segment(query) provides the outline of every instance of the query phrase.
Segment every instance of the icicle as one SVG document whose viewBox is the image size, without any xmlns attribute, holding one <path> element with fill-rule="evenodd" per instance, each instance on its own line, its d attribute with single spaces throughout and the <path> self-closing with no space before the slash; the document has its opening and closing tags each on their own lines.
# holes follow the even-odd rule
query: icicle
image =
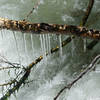
<svg viewBox="0 0 100 100">
<path fill-rule="evenodd" d="M 45 52 L 47 52 L 50 56 L 51 52 L 50 42 L 50 38 L 49 34 L 46 34 L 45 43 Z M 46 60 L 49 60 L 47 58 L 46 56 Z M 47 64 L 48 64 L 48 63 L 47 62 Z"/>
<path fill-rule="evenodd" d="M 50 39 L 50 35 L 48 33 L 48 53 L 51 54 L 51 44 Z"/>
<path fill-rule="evenodd" d="M 31 40 L 32 50 L 34 53 L 33 41 L 33 35 L 31 33 Z M 32 54 L 33 54 L 33 53 L 32 52 Z"/>
<path fill-rule="evenodd" d="M 72 58 L 74 56 L 75 46 L 73 36 L 70 38 L 72 39 L 71 44 L 72 44 L 71 49 Z"/>
<path fill-rule="evenodd" d="M 18 49 L 18 46 L 16 36 L 14 30 L 13 32 L 14 40 L 15 42 L 18 55 L 19 55 L 18 51 L 19 53 Z"/>
<path fill-rule="evenodd" d="M 48 34 L 46 34 L 46 39 L 45 37 L 46 42 L 45 40 L 46 44 L 45 43 L 46 47 L 46 50 L 48 53 L 49 49 L 48 45 L 49 47 L 48 42 Z"/>
<path fill-rule="evenodd" d="M 59 47 L 60 51 L 59 49 L 60 53 L 60 57 L 62 58 L 62 46 L 61 35 L 59 35 L 59 45 L 60 49 Z"/>
<path fill-rule="evenodd" d="M 48 53 L 49 55 L 51 53 L 51 49 L 50 40 L 50 35 L 48 34 L 46 34 L 46 42 L 45 40 L 46 44 L 46 50 Z"/>
<path fill-rule="evenodd" d="M 26 34 L 24 34 L 24 42 L 25 52 L 27 55 L 27 49 L 26 40 L 25 36 L 26 38 Z"/>
<path fill-rule="evenodd" d="M 42 52 L 44 58 L 46 58 L 46 39 L 44 34 L 42 35 L 40 35 L 40 39 Z"/>
<path fill-rule="evenodd" d="M 42 55 L 44 53 L 43 48 L 43 42 L 42 35 L 40 35 L 40 41 L 41 45 Z"/>
<path fill-rule="evenodd" d="M 25 50 L 25 45 L 24 38 L 24 34 L 22 34 L 22 38 L 24 49 L 24 53 L 26 53 Z"/>
<path fill-rule="evenodd" d="M 4 36 L 3 37 L 3 32 L 2 31 L 4 30 L 1 30 L 1 34 L 2 40 Z"/>
<path fill-rule="evenodd" d="M 2 86 L 1 90 L 2 88 L 1 92 L 2 90 L 2 97 L 4 95 L 3 91 L 4 93 L 4 86 Z"/>
<path fill-rule="evenodd" d="M 16 36 L 14 31 L 13 30 L 14 41 L 15 39 L 16 48 L 19 60 L 20 65 L 21 64 L 20 55 L 18 48 L 18 46 Z"/>
<path fill-rule="evenodd" d="M 43 35 L 43 44 L 44 56 L 46 59 L 46 41 L 45 43 L 46 39 L 44 33 Z"/>
<path fill-rule="evenodd" d="M 27 51 L 26 38 L 25 39 L 26 35 L 27 34 L 23 34 L 22 38 L 23 36 L 23 42 L 25 55 L 25 58 L 28 59 Z M 28 61 L 27 62 L 28 64 Z"/>
<path fill-rule="evenodd" d="M 86 52 L 86 49 L 87 39 L 82 40 L 84 41 L 84 52 Z"/>
</svg>

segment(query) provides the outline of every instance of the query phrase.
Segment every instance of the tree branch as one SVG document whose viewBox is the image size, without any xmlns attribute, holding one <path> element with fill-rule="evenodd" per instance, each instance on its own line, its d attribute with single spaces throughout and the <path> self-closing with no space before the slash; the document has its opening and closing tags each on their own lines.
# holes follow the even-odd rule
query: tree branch
<svg viewBox="0 0 100 100">
<path fill-rule="evenodd" d="M 15 68 L 18 69 L 22 67 L 0 67 L 0 70 L 11 69 L 12 68 L 13 69 Z"/>
<path fill-rule="evenodd" d="M 27 18 L 28 20 L 28 18 L 33 12 L 40 4 L 40 0 L 37 1 L 37 2 L 32 9 L 27 15 L 25 19 L 24 18 L 24 22 Z"/>
<path fill-rule="evenodd" d="M 89 3 L 84 16 L 81 23 L 81 26 L 84 26 L 86 23 L 91 12 L 94 4 L 94 0 L 89 0 Z"/>
<path fill-rule="evenodd" d="M 11 87 L 11 85 L 16 83 L 17 81 L 15 78 L 14 80 L 10 80 L 12 81 L 6 83 L 0 84 L 0 86 L 6 86 L 10 85 Z"/>
<path fill-rule="evenodd" d="M 100 31 L 92 29 L 88 30 L 87 28 L 79 26 L 69 25 L 65 25 L 67 24 L 63 25 L 55 24 L 39 23 L 33 23 L 25 21 L 21 21 L 11 20 L 4 18 L 0 18 L 0 28 L 3 29 L 7 29 L 15 31 L 19 31 L 31 33 L 36 34 L 45 34 L 49 32 L 53 34 L 64 34 L 69 35 L 67 34 L 73 35 L 85 37 L 87 37 L 100 40 Z"/>
<path fill-rule="evenodd" d="M 58 93 L 54 99 L 55 100 L 59 99 L 58 98 L 65 89 L 69 89 L 80 79 L 88 72 L 94 69 L 95 67 L 95 65 L 100 58 L 100 55 L 96 56 L 86 69 L 81 73 L 80 74 L 77 78 L 70 83 L 58 92 Z"/>
<path fill-rule="evenodd" d="M 93 49 L 93 47 L 99 42 L 97 40 L 93 40 L 93 41 L 88 44 L 90 45 L 87 45 L 87 49 L 89 50 Z"/>
<path fill-rule="evenodd" d="M 85 26 L 86 23 L 92 10 L 94 4 L 94 0 L 89 0 L 89 3 L 84 15 L 80 24 L 80 26 Z M 98 43 L 98 40 L 92 40 L 95 42 L 91 42 L 86 48 L 90 50 Z M 70 36 L 69 38 L 72 40 L 72 38 Z M 75 36 L 72 37 L 75 38 Z"/>
</svg>

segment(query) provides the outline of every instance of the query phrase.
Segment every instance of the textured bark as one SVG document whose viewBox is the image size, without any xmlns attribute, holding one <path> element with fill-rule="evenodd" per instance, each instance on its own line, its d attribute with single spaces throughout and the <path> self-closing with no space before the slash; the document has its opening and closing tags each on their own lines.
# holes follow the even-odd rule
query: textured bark
<svg viewBox="0 0 100 100">
<path fill-rule="evenodd" d="M 0 18 L 0 28 L 3 29 L 7 29 L 15 31 L 20 31 L 28 33 L 39 34 L 45 34 L 49 33 L 58 34 L 64 34 L 68 35 L 68 34 L 80 36 L 85 37 L 87 37 L 100 40 L 100 31 L 92 29 L 88 30 L 87 28 L 79 26 L 69 25 L 65 25 L 67 24 L 63 25 L 55 24 L 39 23 L 33 23 L 25 21 L 21 21 L 11 20 L 3 18 Z"/>
</svg>

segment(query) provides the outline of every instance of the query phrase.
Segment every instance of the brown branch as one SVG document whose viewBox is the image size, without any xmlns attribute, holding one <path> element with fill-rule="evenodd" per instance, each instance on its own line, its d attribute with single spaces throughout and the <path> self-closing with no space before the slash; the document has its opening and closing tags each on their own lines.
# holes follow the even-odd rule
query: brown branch
<svg viewBox="0 0 100 100">
<path fill-rule="evenodd" d="M 85 14 L 86 16 L 83 17 L 82 25 L 83 24 L 84 26 L 85 22 L 87 22 L 88 16 L 91 12 L 92 7 L 93 9 L 94 0 L 90 0 L 89 3 L 89 5 Z M 97 40 L 93 40 L 87 47 L 87 49 L 91 50 L 98 42 Z"/>
<path fill-rule="evenodd" d="M 98 42 L 97 40 L 93 40 L 87 47 L 90 51 Z M 94 0 L 90 0 L 89 3 L 89 8 L 88 6 L 86 14 L 87 16 L 89 12 L 90 13 L 91 11 L 92 10 L 89 11 L 89 9 L 92 9 L 94 2 Z M 84 20 L 89 17 L 84 17 L 83 20 Z M 84 25 L 84 22 L 83 23 Z"/>
<path fill-rule="evenodd" d="M 87 37 L 100 40 L 100 31 L 92 29 L 88 30 L 87 28 L 79 26 L 69 25 L 65 25 L 67 24 L 63 25 L 55 24 L 39 23 L 33 23 L 25 21 L 21 21 L 11 20 L 3 18 L 0 18 L 0 28 L 3 29 L 7 29 L 15 31 L 29 32 L 28 33 L 30 32 L 34 34 L 45 34 L 49 32 L 53 34 L 64 34 L 69 35 L 67 34 L 73 35 L 85 37 Z"/>
<path fill-rule="evenodd" d="M 93 40 L 93 41 L 88 44 L 90 45 L 87 45 L 87 49 L 89 50 L 93 49 L 94 45 L 95 47 L 98 42 L 97 40 Z"/>
<path fill-rule="evenodd" d="M 94 0 L 89 0 L 89 3 L 84 15 L 80 24 L 80 26 L 85 26 L 86 23 L 92 10 L 94 4 Z M 93 41 L 95 42 L 92 42 L 87 46 L 87 50 L 88 48 L 89 50 L 93 48 L 97 43 L 99 41 L 95 40 Z M 71 37 L 68 38 L 73 39 Z M 75 36 L 72 37 L 75 38 Z"/>
<path fill-rule="evenodd" d="M 29 12 L 24 20 L 24 22 L 27 18 L 28 20 L 28 18 L 33 12 L 40 4 L 40 0 L 37 0 L 39 1 L 35 4 L 37 5 L 34 5 L 34 6 L 30 12 Z"/>
<path fill-rule="evenodd" d="M 100 58 L 100 55 L 96 56 L 86 69 L 81 73 L 80 74 L 77 78 L 70 83 L 62 89 L 61 89 L 54 99 L 55 100 L 59 99 L 58 98 L 65 89 L 69 89 L 80 79 L 88 72 L 94 69 L 95 67 L 95 65 Z"/>
<path fill-rule="evenodd" d="M 16 82 L 18 83 L 12 88 L 8 90 L 4 96 L 0 98 L 0 100 L 7 100 L 7 98 L 17 90 L 18 90 L 25 80 L 26 80 L 30 73 L 30 71 L 28 72 L 27 70 L 23 77 L 18 81 L 20 82 Z"/>
<path fill-rule="evenodd" d="M 91 12 L 94 4 L 94 0 L 89 0 L 89 3 L 84 16 L 81 23 L 81 26 L 84 26 L 86 23 Z"/>
</svg>

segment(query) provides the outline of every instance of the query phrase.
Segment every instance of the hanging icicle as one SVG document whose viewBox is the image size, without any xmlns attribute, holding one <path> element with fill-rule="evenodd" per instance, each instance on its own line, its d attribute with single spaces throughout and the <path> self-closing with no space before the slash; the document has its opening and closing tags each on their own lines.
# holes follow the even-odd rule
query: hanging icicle
<svg viewBox="0 0 100 100">
<path fill-rule="evenodd" d="M 61 59 L 62 58 L 62 54 L 63 56 L 62 51 L 62 44 L 61 35 L 59 35 L 59 44 L 60 50 L 59 51 Z"/>
<path fill-rule="evenodd" d="M 21 65 L 20 53 L 18 47 L 16 36 L 15 32 L 13 30 L 13 34 L 15 43 L 18 56 L 19 62 Z"/>
</svg>

